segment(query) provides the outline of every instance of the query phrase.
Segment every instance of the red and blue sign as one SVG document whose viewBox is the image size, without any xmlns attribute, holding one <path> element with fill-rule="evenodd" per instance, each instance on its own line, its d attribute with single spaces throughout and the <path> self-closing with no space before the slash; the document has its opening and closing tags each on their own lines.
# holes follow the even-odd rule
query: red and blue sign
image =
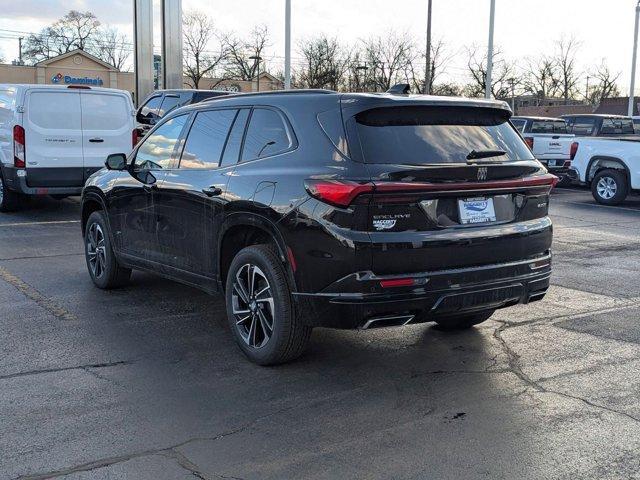
<svg viewBox="0 0 640 480">
<path fill-rule="evenodd" d="M 103 85 L 103 80 L 98 77 L 93 78 L 87 77 L 74 77 L 67 75 L 63 75 L 60 73 L 55 74 L 51 78 L 52 83 L 57 84 L 61 83 L 75 85 L 90 85 L 99 86 Z"/>
</svg>

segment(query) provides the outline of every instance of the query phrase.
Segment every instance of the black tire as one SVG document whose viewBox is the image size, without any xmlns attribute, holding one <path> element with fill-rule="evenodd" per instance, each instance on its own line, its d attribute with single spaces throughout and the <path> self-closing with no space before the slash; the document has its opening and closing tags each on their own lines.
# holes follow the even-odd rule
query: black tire
<svg viewBox="0 0 640 480">
<path fill-rule="evenodd" d="M 263 366 L 281 364 L 297 358 L 305 351 L 313 328 L 304 325 L 298 317 L 293 303 L 285 269 L 274 247 L 267 245 L 256 245 L 242 249 L 232 261 L 227 276 L 225 293 L 229 326 L 239 347 L 252 362 Z M 253 289 L 247 280 L 250 276 L 254 278 Z"/>
<path fill-rule="evenodd" d="M 458 316 L 447 317 L 436 320 L 437 328 L 444 331 L 452 331 L 468 329 L 489 319 L 493 314 L 495 310 L 490 310 L 481 312 Z"/>
<path fill-rule="evenodd" d="M 86 224 L 84 233 L 85 255 L 88 270 L 92 280 L 97 287 L 103 289 L 110 289 L 120 287 L 127 283 L 131 274 L 131 269 L 122 267 L 118 263 L 112 248 L 107 224 L 103 211 L 95 211 L 89 217 Z"/>
<path fill-rule="evenodd" d="M 605 205 L 617 205 L 623 202 L 626 198 L 628 194 L 629 188 L 627 177 L 624 171 L 615 169 L 604 169 L 597 173 L 591 183 L 591 189 L 594 199 L 599 203 Z"/>
<path fill-rule="evenodd" d="M 16 192 L 8 189 L 5 183 L 1 171 L 0 174 L 0 212 L 11 212 L 16 210 L 19 204 L 20 196 L 21 195 Z"/>
</svg>

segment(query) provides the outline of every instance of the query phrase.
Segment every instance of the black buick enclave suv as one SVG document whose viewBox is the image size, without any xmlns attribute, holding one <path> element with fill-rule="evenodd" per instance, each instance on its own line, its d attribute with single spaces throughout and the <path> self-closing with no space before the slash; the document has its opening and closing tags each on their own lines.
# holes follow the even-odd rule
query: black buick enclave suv
<svg viewBox="0 0 640 480">
<path fill-rule="evenodd" d="M 88 269 L 96 286 L 112 288 L 128 280 L 132 268 L 146 270 L 212 292 L 224 292 L 230 328 L 243 352 L 257 364 L 275 364 L 295 358 L 304 350 L 313 327 L 368 328 L 434 321 L 444 329 L 467 328 L 488 319 L 496 309 L 542 299 L 548 287 L 551 268 L 552 225 L 548 215 L 549 192 L 556 181 L 533 156 L 509 121 L 510 111 L 503 102 L 390 94 L 341 94 L 324 90 L 234 95 L 178 109 L 164 118 L 130 154 L 110 155 L 105 168 L 92 176 L 83 191 L 82 220 Z"/>
</svg>

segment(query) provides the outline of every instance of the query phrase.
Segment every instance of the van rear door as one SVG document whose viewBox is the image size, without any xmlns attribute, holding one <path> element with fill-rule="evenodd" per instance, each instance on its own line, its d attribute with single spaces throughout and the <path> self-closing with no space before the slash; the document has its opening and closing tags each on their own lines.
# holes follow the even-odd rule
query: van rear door
<svg viewBox="0 0 640 480">
<path fill-rule="evenodd" d="M 71 187 L 83 185 L 83 163 L 80 96 L 78 90 L 48 89 L 36 89 L 29 89 L 26 97 L 24 118 L 27 183 L 30 187 Z"/>
<path fill-rule="evenodd" d="M 82 142 L 84 158 L 84 181 L 97 170 L 103 167 L 107 156 L 112 153 L 129 153 L 132 148 L 132 135 L 134 127 L 134 123 L 132 111 L 133 107 L 126 95 L 118 92 L 107 92 L 101 91 L 81 90 L 80 94 L 82 115 Z"/>
</svg>

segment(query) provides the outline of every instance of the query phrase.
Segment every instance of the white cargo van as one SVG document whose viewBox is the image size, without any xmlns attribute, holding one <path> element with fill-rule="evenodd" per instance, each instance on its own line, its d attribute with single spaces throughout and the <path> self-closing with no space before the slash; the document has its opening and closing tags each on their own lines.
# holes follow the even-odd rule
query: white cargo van
<svg viewBox="0 0 640 480">
<path fill-rule="evenodd" d="M 103 167 L 106 157 L 112 153 L 128 152 L 136 142 L 135 111 L 129 92 L 120 90 L 83 86 L 27 85 L 0 84 L 0 211 L 9 211 L 17 206 L 21 195 L 51 195 L 57 197 L 79 195 L 86 180 L 92 173 Z"/>
</svg>

